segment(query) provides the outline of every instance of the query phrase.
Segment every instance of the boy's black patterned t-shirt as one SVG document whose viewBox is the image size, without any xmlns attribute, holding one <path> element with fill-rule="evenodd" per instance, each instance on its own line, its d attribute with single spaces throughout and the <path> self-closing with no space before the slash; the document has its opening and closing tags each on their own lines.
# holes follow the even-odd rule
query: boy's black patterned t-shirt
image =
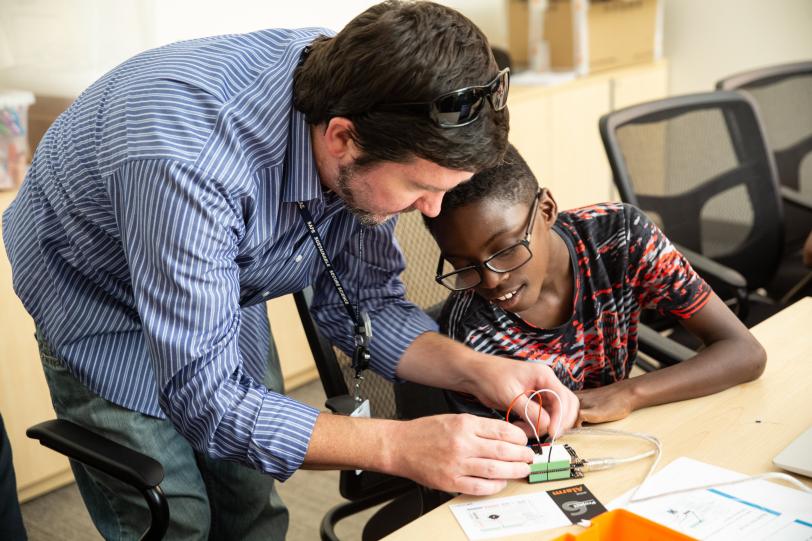
<svg viewBox="0 0 812 541">
<path fill-rule="evenodd" d="M 574 289 L 572 316 L 560 327 L 549 329 L 538 328 L 490 303 L 470 290 L 453 294 L 444 307 L 440 323 L 442 332 L 482 353 L 544 363 L 552 367 L 559 379 L 572 390 L 603 386 L 627 378 L 637 355 L 637 331 L 641 310 L 652 309 L 681 318 L 689 318 L 707 303 L 711 290 L 659 229 L 643 212 L 630 205 L 609 203 L 586 207 L 560 213 L 554 228 L 567 245 L 573 265 Z M 472 396 L 449 392 L 450 398 L 460 411 L 489 415 L 494 411 L 480 405 Z"/>
</svg>

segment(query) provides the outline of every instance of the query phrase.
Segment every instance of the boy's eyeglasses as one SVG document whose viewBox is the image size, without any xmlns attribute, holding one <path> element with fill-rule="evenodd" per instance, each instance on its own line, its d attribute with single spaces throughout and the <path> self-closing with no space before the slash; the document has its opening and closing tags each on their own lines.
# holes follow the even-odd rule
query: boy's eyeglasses
<svg viewBox="0 0 812 541">
<path fill-rule="evenodd" d="M 420 114 L 427 114 L 439 126 L 443 128 L 452 128 L 466 126 L 477 120 L 485 102 L 489 102 L 494 111 L 499 111 L 506 108 L 509 88 L 509 68 L 505 68 L 490 82 L 486 85 L 466 87 L 443 94 L 430 102 L 420 102 L 379 104 L 372 108 L 376 111 L 401 112 Z"/>
<path fill-rule="evenodd" d="M 495 273 L 503 273 L 512 271 L 527 263 L 533 255 L 529 245 L 538 207 L 538 202 L 544 190 L 539 190 L 536 195 L 531 206 L 529 219 L 524 238 L 520 241 L 493 254 L 481 263 L 464 267 L 447 273 L 443 273 L 443 268 L 446 261 L 441 254 L 438 263 L 435 280 L 452 291 L 461 291 L 475 287 L 483 281 L 482 271 L 483 267 Z"/>
</svg>

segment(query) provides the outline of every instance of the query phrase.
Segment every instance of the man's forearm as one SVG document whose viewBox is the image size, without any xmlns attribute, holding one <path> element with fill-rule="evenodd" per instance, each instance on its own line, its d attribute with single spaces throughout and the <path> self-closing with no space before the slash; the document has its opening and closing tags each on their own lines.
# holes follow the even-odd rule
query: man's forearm
<svg viewBox="0 0 812 541">
<path fill-rule="evenodd" d="M 392 473 L 392 443 L 397 441 L 395 434 L 397 421 L 378 419 L 369 419 L 322 413 L 317 418 L 306 455 L 302 465 L 302 469 L 356 469 Z"/>
<path fill-rule="evenodd" d="M 476 372 L 475 366 L 484 361 L 481 355 L 466 346 L 437 333 L 427 332 L 419 336 L 405 351 L 397 367 L 397 376 L 408 381 L 445 389 L 471 393 L 475 387 L 473 376 Z"/>
</svg>

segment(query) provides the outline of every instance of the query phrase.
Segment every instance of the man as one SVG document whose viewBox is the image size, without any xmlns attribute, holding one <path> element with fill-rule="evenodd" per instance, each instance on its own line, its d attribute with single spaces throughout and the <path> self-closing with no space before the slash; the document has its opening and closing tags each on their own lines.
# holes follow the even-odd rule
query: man
<svg viewBox="0 0 812 541">
<path fill-rule="evenodd" d="M 569 426 L 577 412 L 577 399 L 563 388 L 549 369 L 503 360 L 492 361 L 436 334 L 436 325 L 403 298 L 402 256 L 392 241 L 393 215 L 414 209 L 432 216 L 438 212 L 443 193 L 500 158 L 507 140 L 506 73 L 498 72 L 483 34 L 457 11 L 429 3 L 389 2 L 369 8 L 333 38 L 318 29 L 276 30 L 182 42 L 143 53 L 119 66 L 85 91 L 45 135 L 18 198 L 4 216 L 4 233 L 18 294 L 37 323 L 43 362 L 57 413 L 160 460 L 168 473 L 162 486 L 170 499 L 170 538 L 283 538 L 288 518 L 273 490 L 272 477 L 283 481 L 298 468 L 361 468 L 405 476 L 432 487 L 475 494 L 497 493 L 508 479 L 527 476 L 532 455 L 521 430 L 505 423 L 466 416 L 441 416 L 405 422 L 348 418 L 324 414 L 284 397 L 263 301 L 314 284 L 320 326 L 345 350 L 353 351 L 353 327 L 320 254 L 324 253 L 355 304 L 370 315 L 374 330 L 370 348 L 372 368 L 384 375 L 467 392 L 502 408 L 523 389 L 549 387 L 565 394 Z M 76 466 L 75 475 L 94 522 L 106 538 L 130 537 L 143 527 L 143 505 L 99 473 Z"/>
</svg>

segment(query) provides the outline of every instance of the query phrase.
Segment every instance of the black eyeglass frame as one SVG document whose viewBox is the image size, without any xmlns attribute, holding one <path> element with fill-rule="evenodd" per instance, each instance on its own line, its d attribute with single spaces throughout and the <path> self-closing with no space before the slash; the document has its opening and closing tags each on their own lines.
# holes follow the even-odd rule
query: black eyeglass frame
<svg viewBox="0 0 812 541">
<path fill-rule="evenodd" d="M 442 254 L 439 257 L 438 264 L 436 272 L 435 281 L 441 285 L 452 291 L 464 291 L 477 287 L 483 280 L 482 268 L 484 267 L 493 272 L 501 274 L 515 270 L 528 263 L 533 257 L 533 253 L 530 247 L 531 238 L 540 200 L 545 189 L 540 188 L 533 200 L 530 211 L 529 222 L 526 228 L 524 238 L 517 242 L 496 252 L 480 263 L 461 268 L 448 273 L 442 274 L 443 264 L 446 261 Z M 524 246 L 530 256 L 521 263 L 508 269 L 499 269 L 491 265 L 491 261 L 510 250 L 514 249 L 519 246 Z M 479 277 L 479 281 L 472 285 L 462 288 L 454 288 L 442 281 L 450 276 L 475 269 Z"/>
<path fill-rule="evenodd" d="M 430 102 L 412 102 L 380 104 L 373 107 L 371 111 L 396 112 L 404 112 L 416 114 L 427 114 L 440 128 L 453 128 L 466 126 L 476 121 L 479 117 L 484 104 L 480 104 L 463 122 L 447 122 L 442 119 L 442 115 L 452 112 L 460 113 L 463 105 L 471 106 L 478 100 L 485 100 L 490 104 L 494 111 L 502 111 L 507 105 L 507 101 L 510 85 L 510 68 L 503 68 L 493 80 L 486 84 L 466 87 L 442 94 Z M 445 112 L 441 111 L 439 105 L 442 101 L 452 97 L 457 100 L 466 95 L 468 99 L 460 103 L 459 110 Z M 501 85 L 504 85 L 503 100 L 499 103 L 495 103 L 494 96 Z"/>
</svg>

